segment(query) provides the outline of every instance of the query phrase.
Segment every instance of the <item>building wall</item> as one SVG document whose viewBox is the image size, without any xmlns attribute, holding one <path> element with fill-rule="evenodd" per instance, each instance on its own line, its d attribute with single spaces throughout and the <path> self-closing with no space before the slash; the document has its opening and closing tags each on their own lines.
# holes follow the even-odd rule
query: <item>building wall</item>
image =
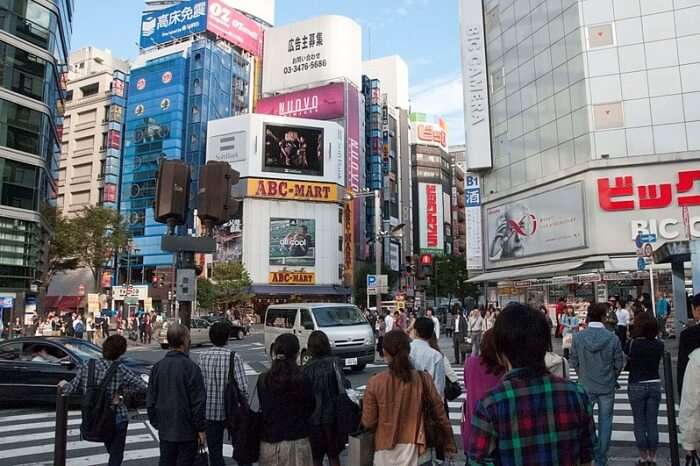
<svg viewBox="0 0 700 466">
<path fill-rule="evenodd" d="M 0 240 L 0 289 L 29 291 L 33 282 L 41 279 L 45 265 L 45 248 L 49 233 L 43 226 L 41 212 L 45 207 L 55 205 L 56 187 L 54 179 L 57 174 L 60 148 L 59 144 L 63 110 L 62 77 L 67 68 L 74 5 L 72 0 L 46 0 L 41 2 L 11 0 L 0 5 L 0 65 L 2 72 L 0 79 L 0 162 L 2 174 L 2 185 L 0 199 L 0 230 L 3 234 Z"/>
</svg>

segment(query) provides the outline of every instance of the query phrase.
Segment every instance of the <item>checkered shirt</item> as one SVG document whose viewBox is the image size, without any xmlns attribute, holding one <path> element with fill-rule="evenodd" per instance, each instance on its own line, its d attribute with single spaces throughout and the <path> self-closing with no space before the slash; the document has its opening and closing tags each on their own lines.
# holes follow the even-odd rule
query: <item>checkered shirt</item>
<svg viewBox="0 0 700 466">
<path fill-rule="evenodd" d="M 106 391 L 108 396 L 113 399 L 117 395 L 122 395 L 128 392 L 145 392 L 148 387 L 148 383 L 122 363 L 120 363 L 113 377 L 106 387 Z M 87 390 L 89 364 L 86 362 L 81 368 L 77 375 L 64 388 L 64 393 L 71 393 L 80 392 L 85 394 Z M 95 359 L 95 383 L 100 384 L 113 361 L 108 360 L 102 359 Z M 124 418 L 128 417 L 128 409 L 121 400 L 117 406 L 116 413 L 117 417 Z"/>
<path fill-rule="evenodd" d="M 510 466 L 533 465 L 544 466 L 585 464 L 592 462 L 595 439 L 595 429 L 591 404 L 583 388 L 579 385 L 549 374 L 537 376 L 521 368 L 509 372 L 501 383 L 489 392 L 478 404 L 472 420 L 472 432 L 468 457 L 468 465 L 489 465 Z"/>
<path fill-rule="evenodd" d="M 225 419 L 224 395 L 224 390 L 228 375 L 231 351 L 224 347 L 215 347 L 200 354 L 199 363 L 203 374 L 207 397 L 206 402 L 206 420 L 221 421 Z M 240 357 L 236 353 L 234 361 L 234 377 L 239 388 L 245 398 L 248 399 L 248 384 L 244 366 Z"/>
</svg>

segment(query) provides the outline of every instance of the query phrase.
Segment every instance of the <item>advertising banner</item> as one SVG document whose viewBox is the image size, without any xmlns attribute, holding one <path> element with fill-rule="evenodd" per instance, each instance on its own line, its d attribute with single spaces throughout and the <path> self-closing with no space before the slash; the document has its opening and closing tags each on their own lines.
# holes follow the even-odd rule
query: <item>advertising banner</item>
<svg viewBox="0 0 700 466">
<path fill-rule="evenodd" d="M 147 48 L 193 34 L 205 32 L 206 27 L 207 1 L 191 1 L 157 11 L 147 13 L 142 16 L 140 43 L 140 48 Z"/>
<path fill-rule="evenodd" d="M 272 26 L 274 25 L 275 7 L 275 0 L 218 0 L 229 7 L 234 8 L 260 20 Z"/>
<path fill-rule="evenodd" d="M 270 124 L 264 124 L 265 148 L 263 163 L 263 171 L 267 172 L 290 173 L 312 176 L 323 176 L 323 170 L 324 156 L 323 152 L 324 144 L 324 130 L 320 128 L 287 126 Z"/>
<path fill-rule="evenodd" d="M 311 285 L 315 284 L 315 272 L 306 272 L 290 271 L 282 270 L 284 271 L 269 272 L 269 284 L 286 285 Z"/>
<path fill-rule="evenodd" d="M 225 0 L 208 0 L 207 17 L 206 29 L 220 37 L 233 45 L 237 46 L 255 56 L 260 56 L 262 53 L 263 41 L 263 30 L 262 26 L 233 8 L 233 2 Z"/>
<path fill-rule="evenodd" d="M 280 266 L 288 266 L 311 267 L 315 266 L 315 220 L 303 219 L 275 218 L 270 218 L 270 232 L 269 265 Z"/>
<path fill-rule="evenodd" d="M 486 213 L 488 257 L 490 261 L 496 261 L 556 252 L 586 247 L 584 206 L 582 184 L 580 182 L 515 201 L 510 201 L 500 206 L 488 208 Z"/>
<path fill-rule="evenodd" d="M 324 202 L 337 202 L 338 198 L 337 184 L 317 183 L 299 181 L 295 181 L 249 178 L 247 181 L 247 196 L 270 199 L 299 200 L 305 201 Z"/>
<path fill-rule="evenodd" d="M 485 45 L 483 0 L 459 0 L 460 14 L 460 35 L 462 62 L 464 111 L 467 152 L 467 170 L 474 170 L 492 167 L 491 136 L 489 106 L 489 92 L 487 74 L 486 49 Z"/>
<path fill-rule="evenodd" d="M 346 78 L 358 88 L 362 85 L 361 77 L 362 71 L 362 34 L 360 26 L 350 18 L 338 16 L 322 16 L 319 17 L 267 30 L 265 34 L 263 62 L 263 94 L 271 94 L 276 92 Z"/>
<path fill-rule="evenodd" d="M 211 147 L 211 152 L 216 155 L 212 160 L 230 162 L 239 162 L 246 159 L 246 151 L 247 131 L 240 131 L 210 138 L 208 143 Z"/>
<path fill-rule="evenodd" d="M 360 144 L 361 131 L 360 102 L 360 95 L 357 89 L 351 85 L 347 85 L 346 113 L 346 188 L 353 193 L 360 192 L 364 185 L 364 179 L 363 175 L 364 169 L 362 148 L 364 144 Z M 365 236 L 363 229 L 364 224 L 362 220 L 364 216 L 363 207 L 364 203 L 363 199 L 353 199 L 352 204 L 352 225 L 353 239 L 347 243 L 351 249 L 350 254 L 357 256 L 362 247 L 362 242 Z"/>
<path fill-rule="evenodd" d="M 352 286 L 354 281 L 354 230 L 353 226 L 354 222 L 354 202 L 347 202 L 344 207 L 343 214 L 343 261 L 344 283 L 347 286 Z"/>
<path fill-rule="evenodd" d="M 466 261 L 468 270 L 481 270 L 483 267 L 483 256 L 481 206 L 481 200 L 480 181 L 478 175 L 468 172 L 465 177 L 466 243 Z"/>
<path fill-rule="evenodd" d="M 443 193 L 442 186 L 438 184 L 428 183 L 418 183 L 419 214 L 420 218 L 419 225 L 419 248 L 421 253 L 444 254 L 444 227 L 442 222 L 443 218 Z"/>
<path fill-rule="evenodd" d="M 438 116 L 430 115 L 422 113 L 411 113 L 410 117 L 411 123 L 410 143 L 438 147 L 444 151 L 448 151 L 448 134 L 447 125 L 444 119 Z"/>
<path fill-rule="evenodd" d="M 335 83 L 330 85 L 273 96 L 258 100 L 256 104 L 256 113 L 303 118 L 310 118 L 322 120 L 330 120 L 342 118 L 345 114 L 345 85 L 341 83 Z"/>
</svg>

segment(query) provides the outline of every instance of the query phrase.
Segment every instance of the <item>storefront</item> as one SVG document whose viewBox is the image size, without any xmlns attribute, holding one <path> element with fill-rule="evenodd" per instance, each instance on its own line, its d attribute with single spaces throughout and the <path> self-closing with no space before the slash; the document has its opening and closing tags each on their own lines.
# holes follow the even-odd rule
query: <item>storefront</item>
<svg viewBox="0 0 700 466">
<path fill-rule="evenodd" d="M 602 161 L 588 171 L 523 192 L 498 198 L 492 197 L 483 207 L 485 273 L 469 280 L 484 285 L 488 302 L 501 305 L 513 300 L 535 304 L 555 304 L 561 296 L 574 303 L 587 303 L 607 300 L 608 296 L 638 297 L 648 292 L 650 298 L 660 291 L 669 295 L 671 291 L 669 265 L 653 265 L 649 256 L 665 242 L 687 239 L 700 239 L 700 173 L 696 159 L 649 165 L 616 166 L 613 162 Z M 650 287 L 649 270 L 654 269 L 654 294 Z M 636 244 L 639 234 L 646 242 Z M 690 277 L 690 263 L 686 268 Z"/>
<path fill-rule="evenodd" d="M 132 316 L 141 311 L 148 312 L 152 311 L 152 302 L 148 295 L 148 285 L 126 285 L 124 286 L 116 286 L 112 288 L 111 311 L 112 315 L 122 317 Z"/>
</svg>

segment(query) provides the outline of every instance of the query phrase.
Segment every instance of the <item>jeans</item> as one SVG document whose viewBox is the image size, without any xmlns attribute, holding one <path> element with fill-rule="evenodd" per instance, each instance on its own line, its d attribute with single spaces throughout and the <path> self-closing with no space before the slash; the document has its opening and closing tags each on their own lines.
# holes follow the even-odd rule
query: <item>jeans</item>
<svg viewBox="0 0 700 466">
<path fill-rule="evenodd" d="M 160 439 L 160 457 L 159 466 L 192 466 L 198 452 L 198 443 L 196 440 L 183 442 L 173 442 Z"/>
<path fill-rule="evenodd" d="M 654 452 L 657 450 L 659 438 L 658 429 L 658 415 L 661 398 L 661 382 L 651 382 L 649 383 L 630 383 L 628 387 L 628 393 L 633 414 L 634 424 L 634 432 L 637 448 L 640 450 L 648 450 Z"/>
<path fill-rule="evenodd" d="M 122 423 L 120 418 L 116 425 L 114 437 L 109 440 L 104 442 L 105 447 L 109 455 L 108 466 L 121 466 L 123 460 L 128 424 L 128 418 L 123 421 Z"/>
<path fill-rule="evenodd" d="M 614 392 L 607 394 L 588 394 L 593 406 L 598 405 L 598 424 L 597 441 L 595 447 L 594 457 L 596 466 L 607 466 L 607 456 L 612 434 L 613 420 Z"/>
<path fill-rule="evenodd" d="M 475 356 L 480 356 L 480 347 L 482 331 L 475 331 L 471 333 L 472 339 L 472 351 L 471 355 L 477 357 Z"/>
<path fill-rule="evenodd" d="M 665 316 L 663 317 L 657 317 L 658 327 L 659 325 L 659 331 L 662 337 L 665 338 L 668 336 L 666 328 L 667 317 Z"/>
</svg>

